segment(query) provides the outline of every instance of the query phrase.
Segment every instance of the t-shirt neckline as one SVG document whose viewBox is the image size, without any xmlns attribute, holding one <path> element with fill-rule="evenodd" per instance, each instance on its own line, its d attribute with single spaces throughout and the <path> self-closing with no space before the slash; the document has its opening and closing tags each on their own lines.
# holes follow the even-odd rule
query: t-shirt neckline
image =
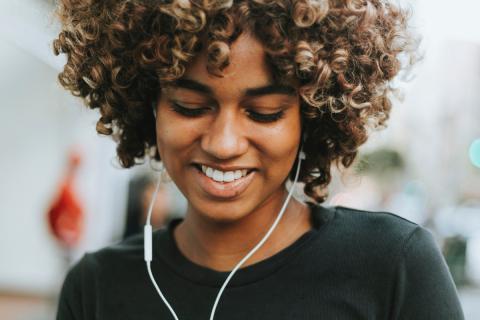
<svg viewBox="0 0 480 320">
<path fill-rule="evenodd" d="M 248 266 L 239 269 L 229 283 L 229 287 L 234 287 L 241 286 L 256 282 L 273 274 L 293 260 L 294 256 L 301 252 L 303 248 L 309 245 L 316 236 L 324 229 L 328 222 L 332 220 L 334 212 L 319 205 L 310 204 L 313 228 L 306 232 L 291 244 L 278 252 L 272 256 Z M 228 271 L 223 272 L 214 270 L 195 263 L 183 255 L 177 245 L 173 235 L 174 228 L 182 221 L 182 218 L 178 218 L 171 221 L 163 232 L 156 231 L 153 241 L 154 259 L 159 259 L 164 263 L 176 274 L 180 277 L 186 280 L 200 285 L 219 288 L 224 282 L 230 272 Z"/>
</svg>

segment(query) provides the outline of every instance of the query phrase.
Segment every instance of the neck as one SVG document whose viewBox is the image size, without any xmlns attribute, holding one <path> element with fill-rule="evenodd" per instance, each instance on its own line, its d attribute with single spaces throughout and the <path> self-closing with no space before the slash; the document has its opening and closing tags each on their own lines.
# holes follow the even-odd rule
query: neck
<svg viewBox="0 0 480 320">
<path fill-rule="evenodd" d="M 276 218 L 287 196 L 285 191 L 282 202 L 267 203 L 236 222 L 221 223 L 203 219 L 190 208 L 187 212 L 185 219 L 177 227 L 174 231 L 175 239 L 180 250 L 188 259 L 200 265 L 219 271 L 230 271 L 266 234 Z M 309 211 L 306 205 L 296 200 L 292 197 L 285 212 L 279 223 L 265 243 L 245 262 L 244 267 L 265 259 L 275 254 L 292 243 L 311 228 Z"/>
</svg>

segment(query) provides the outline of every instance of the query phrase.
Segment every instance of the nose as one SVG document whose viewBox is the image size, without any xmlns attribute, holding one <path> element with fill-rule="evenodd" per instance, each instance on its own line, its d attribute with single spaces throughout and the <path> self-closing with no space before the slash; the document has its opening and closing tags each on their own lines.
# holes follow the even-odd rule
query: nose
<svg viewBox="0 0 480 320">
<path fill-rule="evenodd" d="M 201 146 L 204 151 L 213 157 L 223 160 L 235 158 L 240 156 L 246 152 L 248 148 L 248 142 L 247 133 L 243 127 L 234 110 L 230 110 L 226 111 L 219 111 L 215 117 L 207 131 L 203 135 L 201 141 Z"/>
</svg>

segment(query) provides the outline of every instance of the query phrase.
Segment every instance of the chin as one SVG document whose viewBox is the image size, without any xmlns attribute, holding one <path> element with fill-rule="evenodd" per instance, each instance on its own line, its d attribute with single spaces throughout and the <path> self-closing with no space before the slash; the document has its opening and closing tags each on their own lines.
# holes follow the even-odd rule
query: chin
<svg viewBox="0 0 480 320">
<path fill-rule="evenodd" d="M 229 202 L 221 203 L 215 203 L 205 204 L 197 206 L 193 206 L 193 213 L 200 216 L 203 219 L 213 223 L 225 224 L 229 224 L 237 222 L 247 216 L 254 210 L 249 208 L 243 201 L 238 201 L 238 204 L 228 203 Z"/>
</svg>

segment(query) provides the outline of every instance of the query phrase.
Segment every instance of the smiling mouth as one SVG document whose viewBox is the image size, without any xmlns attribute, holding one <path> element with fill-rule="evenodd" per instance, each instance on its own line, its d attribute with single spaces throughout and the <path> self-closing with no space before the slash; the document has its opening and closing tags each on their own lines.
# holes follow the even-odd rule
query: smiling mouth
<svg viewBox="0 0 480 320">
<path fill-rule="evenodd" d="M 202 165 L 197 163 L 194 163 L 193 166 L 203 175 L 208 178 L 209 178 L 217 183 L 226 184 L 241 180 L 248 176 L 253 172 L 257 170 L 256 169 L 252 169 L 234 170 L 237 171 L 245 171 L 244 173 L 242 172 L 242 176 L 233 180 L 229 181 L 220 181 L 216 180 L 212 177 L 208 176 L 202 169 Z"/>
</svg>

